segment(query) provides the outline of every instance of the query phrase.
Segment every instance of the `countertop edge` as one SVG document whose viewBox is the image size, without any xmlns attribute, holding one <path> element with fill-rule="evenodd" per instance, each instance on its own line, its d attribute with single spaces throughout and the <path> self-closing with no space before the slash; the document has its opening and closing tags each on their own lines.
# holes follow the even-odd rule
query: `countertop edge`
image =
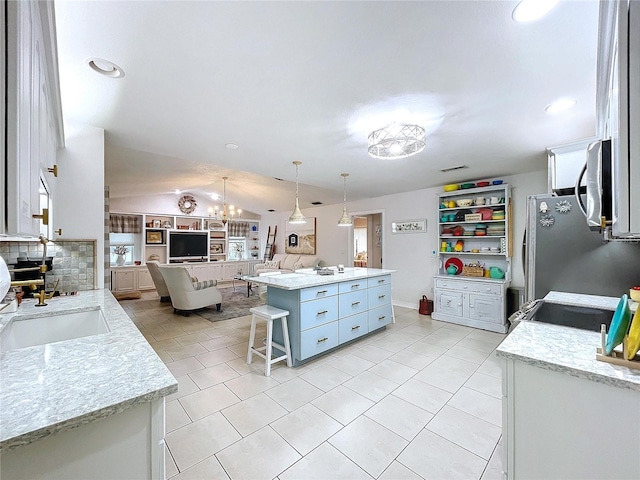
<svg viewBox="0 0 640 480">
<path fill-rule="evenodd" d="M 178 388 L 178 384 L 176 383 L 137 397 L 129 399 L 118 404 L 113 405 L 54 424 L 11 438 L 3 440 L 0 444 L 0 453 L 4 451 L 13 449 L 30 444 L 36 441 L 58 433 L 74 429 L 86 424 L 123 412 L 132 407 L 153 401 L 171 394 L 177 392 Z"/>
</svg>

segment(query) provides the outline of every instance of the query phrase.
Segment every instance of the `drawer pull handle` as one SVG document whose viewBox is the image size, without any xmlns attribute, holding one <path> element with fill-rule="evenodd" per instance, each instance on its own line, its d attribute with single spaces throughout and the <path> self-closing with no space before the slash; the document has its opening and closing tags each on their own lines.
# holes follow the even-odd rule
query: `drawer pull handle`
<svg viewBox="0 0 640 480">
<path fill-rule="evenodd" d="M 379 322 L 380 321 L 385 319 L 387 317 L 383 315 L 383 316 L 378 317 Z"/>
<path fill-rule="evenodd" d="M 360 301 L 356 301 L 358 302 L 352 302 L 351 306 L 354 307 L 352 306 L 356 306 L 360 304 Z"/>
<path fill-rule="evenodd" d="M 352 331 L 356 330 L 360 328 L 360 325 L 355 325 L 357 326 L 353 326 L 351 329 Z"/>
<path fill-rule="evenodd" d="M 378 283 L 383 283 L 386 281 L 383 279 L 379 280 L 378 279 Z"/>
<path fill-rule="evenodd" d="M 328 337 L 324 337 L 317 340 L 318 345 L 319 344 L 324 342 L 328 340 Z"/>
<path fill-rule="evenodd" d="M 320 295 L 325 294 L 329 291 L 325 290 L 320 290 L 322 291 L 317 291 L 317 295 Z"/>
<path fill-rule="evenodd" d="M 357 288 L 361 287 L 360 286 L 360 284 L 355 284 L 351 286 L 352 289 Z"/>
<path fill-rule="evenodd" d="M 326 314 L 327 312 L 328 314 L 328 310 L 322 310 L 324 311 L 319 311 L 317 314 L 317 316 Z"/>
<path fill-rule="evenodd" d="M 378 298 L 378 299 L 382 299 L 387 295 L 381 294 L 383 295 L 379 295 Z"/>
</svg>

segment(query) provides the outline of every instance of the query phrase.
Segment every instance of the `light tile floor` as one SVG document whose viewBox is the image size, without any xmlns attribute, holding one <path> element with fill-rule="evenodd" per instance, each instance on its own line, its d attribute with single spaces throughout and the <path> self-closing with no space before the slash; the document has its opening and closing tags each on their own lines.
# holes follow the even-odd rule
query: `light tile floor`
<svg viewBox="0 0 640 480">
<path fill-rule="evenodd" d="M 396 323 L 385 330 L 300 367 L 288 369 L 284 363 L 274 365 L 271 377 L 265 377 L 263 360 L 255 356 L 252 365 L 245 364 L 250 324 L 250 316 L 212 323 L 198 316 L 180 317 L 161 307 L 155 293 L 145 293 L 142 299 L 120 303 L 180 383 L 178 392 L 166 398 L 166 476 L 175 480 L 200 479 L 423 479 L 499 479 L 501 470 L 501 370 L 494 351 L 505 335 L 435 321 L 410 309 L 395 306 Z M 264 328 L 255 338 L 264 338 Z"/>
</svg>

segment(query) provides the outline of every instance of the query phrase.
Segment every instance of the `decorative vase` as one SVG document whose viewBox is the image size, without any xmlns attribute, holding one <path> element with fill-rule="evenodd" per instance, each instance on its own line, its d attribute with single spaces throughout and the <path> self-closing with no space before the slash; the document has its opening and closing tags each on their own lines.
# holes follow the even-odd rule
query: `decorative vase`
<svg viewBox="0 0 640 480">
<path fill-rule="evenodd" d="M 125 263 L 125 258 L 123 254 L 118 254 L 118 256 L 116 260 L 116 265 L 119 266 L 123 266 Z"/>
</svg>

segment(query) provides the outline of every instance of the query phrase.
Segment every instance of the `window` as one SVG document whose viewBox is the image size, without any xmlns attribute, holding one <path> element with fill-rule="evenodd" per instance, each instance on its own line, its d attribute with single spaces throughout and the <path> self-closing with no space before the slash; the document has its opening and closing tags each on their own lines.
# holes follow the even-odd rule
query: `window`
<svg viewBox="0 0 640 480">
<path fill-rule="evenodd" d="M 111 252 L 110 261 L 111 265 L 115 265 L 119 255 L 116 253 L 116 249 L 121 249 L 120 251 L 127 251 L 124 254 L 125 265 L 133 265 L 136 251 L 136 242 L 133 233 L 111 233 L 110 236 Z"/>
<path fill-rule="evenodd" d="M 240 260 L 245 258 L 247 247 L 246 237 L 230 237 L 229 242 L 229 249 L 228 256 L 229 260 Z"/>
</svg>

